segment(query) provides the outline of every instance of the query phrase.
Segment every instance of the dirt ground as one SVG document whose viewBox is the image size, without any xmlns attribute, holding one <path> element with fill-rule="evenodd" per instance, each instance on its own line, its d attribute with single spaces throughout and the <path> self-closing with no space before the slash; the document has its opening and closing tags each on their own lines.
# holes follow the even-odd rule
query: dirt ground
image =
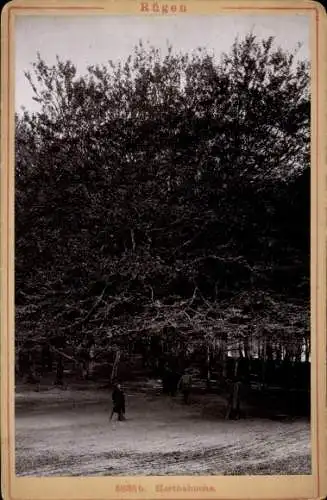
<svg viewBox="0 0 327 500">
<path fill-rule="evenodd" d="M 111 404 L 109 390 L 62 390 L 53 388 L 46 391 L 17 391 L 16 396 L 16 474 L 22 476 L 56 476 L 147 475 L 213 475 L 250 474 L 311 474 L 310 454 L 310 423 L 304 419 L 280 422 L 267 419 L 249 419 L 234 421 L 224 421 L 223 416 L 224 406 L 212 395 L 194 396 L 190 406 L 184 406 L 179 397 L 171 398 L 150 393 L 127 391 L 127 418 L 126 422 L 108 421 Z"/>
</svg>

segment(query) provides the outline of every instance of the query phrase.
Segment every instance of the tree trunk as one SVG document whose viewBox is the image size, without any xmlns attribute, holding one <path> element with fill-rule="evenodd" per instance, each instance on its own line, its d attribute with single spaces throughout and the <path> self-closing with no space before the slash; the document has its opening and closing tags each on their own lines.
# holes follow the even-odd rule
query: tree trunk
<svg viewBox="0 0 327 500">
<path fill-rule="evenodd" d="M 234 365 L 234 378 L 236 379 L 238 377 L 239 365 L 239 359 L 236 359 Z"/>
<path fill-rule="evenodd" d="M 246 360 L 247 359 L 249 359 L 249 351 L 250 353 L 249 345 L 250 341 L 249 343 L 249 338 L 246 338 L 243 343 L 244 352 Z"/>
<path fill-rule="evenodd" d="M 89 358 L 88 375 L 91 379 L 92 378 L 94 373 L 94 364 L 95 366 L 94 357 L 95 352 L 94 346 L 91 346 L 89 352 Z"/>
<path fill-rule="evenodd" d="M 262 349 L 262 388 L 265 388 L 266 384 L 266 342 L 264 339 Z"/>
<path fill-rule="evenodd" d="M 207 390 L 210 390 L 211 388 L 211 364 L 210 360 L 211 354 L 210 346 L 208 343 L 207 347 L 206 360 L 207 369 L 207 373 L 206 382 Z"/>
<path fill-rule="evenodd" d="M 62 356 L 58 355 L 57 362 L 56 372 L 55 385 L 59 385 L 62 386 L 63 384 L 64 370 L 64 366 Z"/>
<path fill-rule="evenodd" d="M 132 228 L 130 231 L 132 246 L 132 250 L 134 254 L 135 252 L 136 245 L 135 240 L 134 231 Z"/>
<path fill-rule="evenodd" d="M 114 380 L 117 376 L 119 363 L 121 355 L 120 351 L 118 350 L 116 353 L 114 362 L 111 375 L 111 382 L 112 384 Z"/>
<path fill-rule="evenodd" d="M 307 337 L 305 340 L 305 361 L 308 362 L 309 362 L 310 358 L 310 341 Z"/>
</svg>

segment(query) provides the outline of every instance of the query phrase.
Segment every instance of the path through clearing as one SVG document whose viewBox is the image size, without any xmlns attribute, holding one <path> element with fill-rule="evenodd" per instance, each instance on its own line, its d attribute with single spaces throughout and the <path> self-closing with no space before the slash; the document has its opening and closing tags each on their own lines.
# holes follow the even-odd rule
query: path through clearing
<svg viewBox="0 0 327 500">
<path fill-rule="evenodd" d="M 184 406 L 178 397 L 174 400 L 167 397 L 135 393 L 127 395 L 127 422 L 109 421 L 110 393 L 103 391 L 79 391 L 51 389 L 45 392 L 25 392 L 16 394 L 16 471 L 18 475 L 48 476 L 109 475 L 165 475 L 296 474 L 310 474 L 310 424 L 306 419 L 289 422 L 277 422 L 269 420 L 249 419 L 238 421 L 227 421 L 209 411 L 200 396 L 189 406 Z"/>
</svg>

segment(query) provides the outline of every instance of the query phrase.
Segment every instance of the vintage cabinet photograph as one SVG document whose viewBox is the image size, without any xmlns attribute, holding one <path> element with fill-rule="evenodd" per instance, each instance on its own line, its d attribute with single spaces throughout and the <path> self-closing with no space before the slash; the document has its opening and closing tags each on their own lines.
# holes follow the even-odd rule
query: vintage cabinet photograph
<svg viewBox="0 0 327 500">
<path fill-rule="evenodd" d="M 2 84 L 3 118 L 2 209 L 3 260 L 2 305 L 5 342 L 1 352 L 6 367 L 3 426 L 11 425 L 5 445 L 9 455 L 4 474 L 12 474 L 16 481 L 40 478 L 112 478 L 115 487 L 102 498 L 152 498 L 144 480 L 153 481 L 155 498 L 221 497 L 219 481 L 251 477 L 254 481 L 292 480 L 288 489 L 270 487 L 271 497 L 299 497 L 303 489 L 314 497 L 323 496 L 325 450 L 323 437 L 326 413 L 325 268 L 325 182 L 321 111 L 324 101 L 322 39 L 325 19 L 322 7 L 313 2 L 252 4 L 187 1 L 183 3 L 130 2 L 117 3 L 10 2 L 2 18 L 3 67 L 8 85 Z M 254 487 L 246 495 L 268 495 Z M 55 481 L 49 495 L 56 495 Z"/>
</svg>

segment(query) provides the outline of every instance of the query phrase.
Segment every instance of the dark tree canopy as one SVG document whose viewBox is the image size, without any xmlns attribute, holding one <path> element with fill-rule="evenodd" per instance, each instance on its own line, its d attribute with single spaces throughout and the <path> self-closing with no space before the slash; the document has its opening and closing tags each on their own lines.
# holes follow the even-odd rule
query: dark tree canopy
<svg viewBox="0 0 327 500">
<path fill-rule="evenodd" d="M 63 334 L 70 340 L 80 339 L 90 330 L 99 342 L 119 333 L 141 332 L 148 328 L 159 332 L 170 324 L 201 339 L 209 332 L 217 336 L 225 332 L 238 336 L 235 321 L 257 335 L 283 338 L 290 329 L 299 340 L 308 334 L 309 314 L 310 129 L 309 63 L 296 60 L 296 55 L 274 47 L 274 39 L 260 40 L 250 33 L 243 41 L 236 41 L 230 51 L 218 61 L 201 48 L 191 54 L 176 53 L 171 46 L 164 57 L 156 48 L 138 45 L 126 61 L 89 67 L 86 75 L 79 77 L 74 64 L 58 59 L 54 66 L 48 66 L 39 54 L 32 73 L 26 73 L 41 109 L 37 113 L 24 112 L 16 117 L 16 328 L 18 337 Z"/>
</svg>

